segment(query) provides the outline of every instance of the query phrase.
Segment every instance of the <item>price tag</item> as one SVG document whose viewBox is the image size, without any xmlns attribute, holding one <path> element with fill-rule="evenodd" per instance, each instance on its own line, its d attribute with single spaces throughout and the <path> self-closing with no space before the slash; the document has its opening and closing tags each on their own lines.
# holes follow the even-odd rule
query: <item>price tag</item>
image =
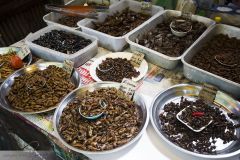
<svg viewBox="0 0 240 160">
<path fill-rule="evenodd" d="M 141 64 L 144 58 L 144 54 L 139 52 L 137 52 L 133 54 L 130 60 L 132 65 L 135 67 L 139 67 Z"/>
<path fill-rule="evenodd" d="M 16 53 L 18 57 L 21 57 L 19 58 L 24 59 L 27 55 L 31 53 L 31 52 L 27 45 L 26 44 L 22 44 L 14 47 L 18 47 L 22 49 L 20 51 Z"/>
<path fill-rule="evenodd" d="M 217 93 L 218 89 L 214 86 L 208 84 L 204 84 L 202 89 L 199 94 L 199 98 L 204 100 L 210 103 L 213 103 Z"/>
<path fill-rule="evenodd" d="M 70 75 L 68 76 L 71 77 L 73 70 L 74 66 L 73 68 L 74 64 L 74 62 L 70 60 L 65 60 L 63 65 L 63 69 L 67 71 L 66 72 Z"/>
<path fill-rule="evenodd" d="M 151 1 L 146 0 L 142 2 L 141 3 L 141 9 L 144 10 L 150 10 L 152 6 L 152 5 Z"/>
<path fill-rule="evenodd" d="M 182 17 L 186 19 L 187 19 L 191 20 L 192 14 L 191 12 L 182 11 L 181 16 Z"/>
<path fill-rule="evenodd" d="M 134 94 L 136 89 L 137 83 L 133 81 L 130 79 L 124 78 L 121 83 L 119 90 L 123 92 L 126 96 L 128 98 L 131 100 Z"/>
</svg>

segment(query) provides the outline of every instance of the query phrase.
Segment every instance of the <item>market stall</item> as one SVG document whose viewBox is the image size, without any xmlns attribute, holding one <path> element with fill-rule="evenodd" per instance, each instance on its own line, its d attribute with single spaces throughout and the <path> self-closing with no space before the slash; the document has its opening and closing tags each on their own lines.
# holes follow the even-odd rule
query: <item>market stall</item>
<svg viewBox="0 0 240 160">
<path fill-rule="evenodd" d="M 240 154 L 239 135 L 240 102 L 239 51 L 240 42 L 239 38 L 240 28 L 223 24 L 209 18 L 198 15 L 194 15 L 189 11 L 164 10 L 163 7 L 130 0 L 122 0 L 118 2 L 111 2 L 107 10 L 105 6 L 96 9 L 103 11 L 97 15 L 90 13 L 95 17 L 81 18 L 52 12 L 42 17 L 48 26 L 34 33 L 30 33 L 25 39 L 1 50 L 0 64 L 1 68 L 1 108 L 45 135 L 50 141 L 56 154 L 63 159 L 125 159 L 238 159 Z M 89 4 L 88 9 L 95 6 L 95 4 Z M 69 4 L 76 5 L 74 1 Z"/>
</svg>

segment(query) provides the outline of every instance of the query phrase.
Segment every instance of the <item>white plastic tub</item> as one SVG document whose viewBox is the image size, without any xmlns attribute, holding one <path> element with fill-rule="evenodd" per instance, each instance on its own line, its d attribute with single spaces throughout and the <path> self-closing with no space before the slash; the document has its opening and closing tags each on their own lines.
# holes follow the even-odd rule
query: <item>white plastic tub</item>
<svg viewBox="0 0 240 160">
<path fill-rule="evenodd" d="M 136 28 L 125 35 L 120 37 L 116 37 L 94 30 L 93 27 L 92 21 L 103 23 L 108 15 L 112 15 L 118 11 L 119 12 L 129 7 L 129 9 L 134 11 L 137 12 L 141 12 L 141 2 L 139 2 L 132 0 L 121 0 L 120 2 L 114 3 L 114 4 L 110 6 L 109 11 L 108 13 L 104 13 L 100 14 L 98 19 L 97 20 L 87 19 L 82 20 L 78 22 L 78 26 L 80 26 L 83 32 L 87 33 L 87 34 L 96 36 L 99 40 L 99 44 L 103 47 L 113 51 L 119 52 L 117 51 L 122 51 L 127 44 L 125 37 L 130 33 L 142 26 L 145 23 L 147 23 L 153 19 L 157 13 L 163 11 L 163 9 L 162 7 L 153 5 L 150 11 L 148 11 L 152 16 L 152 17 L 142 24 Z"/>
<path fill-rule="evenodd" d="M 165 10 L 164 12 L 160 13 L 153 19 L 136 30 L 132 32 L 126 38 L 127 41 L 130 45 L 131 50 L 133 51 L 137 51 L 145 54 L 146 60 L 154 64 L 162 67 L 166 69 L 174 69 L 179 63 L 180 62 L 182 57 L 187 50 L 180 56 L 178 57 L 171 57 L 151 49 L 143 46 L 139 44 L 135 43 L 136 38 L 141 38 L 143 34 L 145 34 L 156 27 L 156 26 L 164 21 L 164 19 L 168 19 L 170 17 L 176 17 L 181 15 L 181 11 L 169 10 Z M 215 23 L 214 21 L 208 18 L 200 16 L 194 15 L 193 14 L 192 19 L 192 20 L 196 21 L 201 22 L 207 26 L 207 28 L 203 33 L 198 39 L 199 39 L 204 36 L 207 32 Z M 197 40 L 192 44 L 192 45 L 196 43 Z M 191 47 L 190 45 L 189 48 Z"/>
<path fill-rule="evenodd" d="M 176 17 L 181 15 L 181 11 L 169 10 L 165 10 L 164 12 L 160 13 L 153 19 L 147 23 L 146 23 L 136 30 L 130 33 L 126 38 L 127 41 L 130 45 L 131 50 L 133 51 L 137 51 L 145 54 L 146 60 L 149 62 L 162 67 L 166 69 L 173 69 L 178 65 L 181 60 L 182 57 L 187 50 L 180 56 L 178 57 L 171 57 L 151 49 L 135 43 L 136 38 L 141 38 L 143 34 L 144 34 L 155 28 L 157 25 L 161 23 L 166 19 L 170 17 Z M 204 32 L 198 39 L 206 35 L 207 31 L 216 23 L 212 20 L 201 16 L 193 15 L 191 19 L 196 21 L 201 22 L 207 26 L 207 28 Z M 192 44 L 192 45 L 196 43 L 197 40 Z M 190 45 L 189 48 L 191 47 Z"/>
<path fill-rule="evenodd" d="M 50 26 L 48 26 L 34 33 L 29 35 L 25 38 L 26 42 L 32 53 L 36 55 L 41 58 L 51 61 L 57 61 L 62 62 L 66 59 L 72 60 L 74 62 L 74 66 L 77 67 L 83 64 L 90 59 L 96 55 L 98 47 L 97 46 L 97 38 L 86 34 L 76 30 L 66 29 L 68 28 L 62 28 L 58 26 L 52 25 Z M 38 39 L 38 38 L 46 33 L 51 31 L 52 30 L 62 30 L 91 40 L 92 42 L 91 44 L 73 54 L 70 54 L 70 55 L 60 52 L 41 46 L 33 43 L 34 40 Z"/>
</svg>

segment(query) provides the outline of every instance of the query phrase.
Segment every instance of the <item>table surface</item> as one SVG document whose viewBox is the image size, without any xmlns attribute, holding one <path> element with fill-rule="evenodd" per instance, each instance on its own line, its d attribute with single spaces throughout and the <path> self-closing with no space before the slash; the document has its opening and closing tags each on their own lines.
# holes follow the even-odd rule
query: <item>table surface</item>
<svg viewBox="0 0 240 160">
<path fill-rule="evenodd" d="M 149 122 L 146 130 L 138 141 L 132 145 L 125 149 L 116 153 L 107 156 L 101 155 L 96 156 L 90 155 L 86 155 L 90 158 L 100 160 L 143 160 L 147 159 L 156 160 L 186 160 L 199 159 L 201 158 L 194 157 L 181 152 L 171 146 L 158 136 L 149 120 Z M 154 98 L 158 93 L 168 88 L 173 85 L 181 83 L 191 83 L 184 78 L 181 70 L 182 66 L 177 67 L 177 69 L 170 71 L 164 69 L 151 64 L 149 64 L 149 71 L 152 73 L 147 77 L 151 77 L 160 73 L 165 77 L 159 82 L 155 81 L 147 81 L 143 80 L 141 85 L 137 91 L 144 99 L 147 107 L 149 109 Z M 18 115 L 24 120 L 30 123 L 34 127 L 38 129 L 46 135 L 50 139 L 61 145 L 60 141 L 54 138 L 54 132 L 52 126 L 52 116 L 54 112 L 51 112 L 47 114 L 33 115 Z M 110 53 L 111 52 L 99 47 L 97 55 L 91 61 L 103 55 Z M 88 70 L 85 68 L 88 68 L 90 64 L 88 61 L 86 66 L 78 68 L 81 75 L 81 69 L 84 69 L 85 79 L 86 75 L 89 76 Z M 237 157 L 227 158 L 230 159 L 236 160 L 240 159 L 238 155 Z M 86 81 L 87 83 L 92 81 Z"/>
</svg>

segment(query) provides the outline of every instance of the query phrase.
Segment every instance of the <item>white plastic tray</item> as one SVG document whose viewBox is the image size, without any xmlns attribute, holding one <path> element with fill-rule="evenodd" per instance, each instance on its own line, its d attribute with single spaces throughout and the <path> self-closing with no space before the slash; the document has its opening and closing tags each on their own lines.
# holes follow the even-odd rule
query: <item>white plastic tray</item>
<svg viewBox="0 0 240 160">
<path fill-rule="evenodd" d="M 57 61 L 62 62 L 66 59 L 72 60 L 74 62 L 74 66 L 77 67 L 83 64 L 90 59 L 96 55 L 98 47 L 97 44 L 97 39 L 94 37 L 81 32 L 76 30 L 66 29 L 68 28 L 61 28 L 60 26 L 50 25 L 52 26 L 48 26 L 34 33 L 29 35 L 25 38 L 26 42 L 32 53 L 36 55 L 41 58 L 51 61 Z M 47 48 L 33 43 L 31 42 L 39 38 L 40 36 L 45 34 L 46 33 L 51 31 L 52 30 L 62 30 L 73 34 L 78 35 L 87 39 L 89 39 L 93 42 L 91 44 L 73 54 L 70 55 Z"/>
<path fill-rule="evenodd" d="M 167 69 L 174 69 L 178 64 L 180 62 L 182 57 L 186 51 L 180 56 L 178 57 L 172 57 L 168 56 L 156 51 L 138 44 L 134 42 L 136 38 L 141 38 L 142 35 L 148 32 L 153 29 L 158 25 L 156 24 L 162 23 L 164 19 L 165 19 L 172 16 L 180 16 L 182 12 L 178 11 L 170 10 L 164 10 L 166 11 L 157 14 L 153 20 L 143 24 L 139 29 L 135 30 L 125 38 L 130 45 L 131 50 L 133 51 L 137 51 L 145 54 L 146 60 L 149 62 Z M 211 26 L 212 26 L 216 23 L 214 21 L 208 18 L 203 17 L 195 15 L 194 16 L 193 14 L 192 19 L 203 23 L 208 27 L 205 31 L 198 39 L 199 39 L 204 36 Z M 196 43 L 197 40 L 196 40 L 192 45 Z"/>
<path fill-rule="evenodd" d="M 209 30 L 206 36 L 201 39 L 198 40 L 196 44 L 192 45 L 188 50 L 182 57 L 183 67 L 184 76 L 192 81 L 196 82 L 197 83 L 207 83 L 212 84 L 222 90 L 235 96 L 236 97 L 240 97 L 240 84 L 232 81 L 220 76 L 204 70 L 190 64 L 191 59 L 194 58 L 194 55 L 198 54 L 199 50 L 203 47 L 204 44 L 210 41 L 213 36 L 220 34 L 228 35 L 230 37 L 235 37 L 240 40 L 240 29 L 236 27 L 222 24 L 217 24 Z"/>
<path fill-rule="evenodd" d="M 100 14 L 98 20 L 86 19 L 82 20 L 78 22 L 78 26 L 80 26 L 83 32 L 87 33 L 88 34 L 96 36 L 99 40 L 99 44 L 103 47 L 113 51 L 122 51 L 123 49 L 127 44 L 125 37 L 130 33 L 136 30 L 140 27 L 145 23 L 147 23 L 153 19 L 157 13 L 163 11 L 163 9 L 162 7 L 153 5 L 151 10 L 146 13 L 150 13 L 152 16 L 152 17 L 142 24 L 136 28 L 125 35 L 120 37 L 116 37 L 94 30 L 93 27 L 92 21 L 99 22 L 104 22 L 106 18 L 108 15 L 112 15 L 118 11 L 119 12 L 129 7 L 129 9 L 134 11 L 137 12 L 141 12 L 141 2 L 139 2 L 132 0 L 122 0 L 122 1 L 115 3 L 114 4 L 110 6 L 109 11 L 108 13 L 104 13 Z"/>
</svg>

